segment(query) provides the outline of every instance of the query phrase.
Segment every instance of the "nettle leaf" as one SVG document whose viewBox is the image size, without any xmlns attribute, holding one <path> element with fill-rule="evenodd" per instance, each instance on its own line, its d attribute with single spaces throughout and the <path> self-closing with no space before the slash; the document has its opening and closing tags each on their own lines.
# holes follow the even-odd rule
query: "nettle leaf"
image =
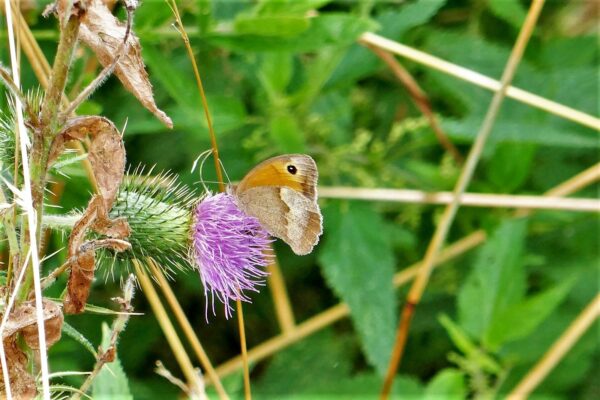
<svg viewBox="0 0 600 400">
<path fill-rule="evenodd" d="M 492 348 L 498 348 L 504 343 L 526 337 L 536 329 L 556 308 L 564 299 L 575 283 L 575 279 L 570 279 L 554 287 L 543 292 L 529 297 L 524 301 L 507 308 L 494 319 L 485 336 L 485 341 Z"/>
<path fill-rule="evenodd" d="M 505 221 L 493 232 L 488 240 L 478 253 L 475 264 L 458 294 L 458 313 L 460 324 L 467 332 L 478 339 L 482 340 L 497 316 L 501 314 L 509 307 L 520 302 L 524 295 L 526 278 L 522 260 L 522 255 L 527 227 L 527 219 L 512 219 Z"/>
<path fill-rule="evenodd" d="M 409 30 L 426 22 L 436 14 L 439 9 L 446 3 L 446 0 L 421 0 L 401 6 L 397 11 L 387 11 L 376 17 L 376 22 L 381 26 L 381 30 L 377 34 L 394 40 L 397 39 Z M 327 86 L 334 86 L 338 84 L 350 85 L 354 83 L 355 81 L 373 73 L 382 65 L 381 61 L 369 50 L 365 48 L 361 45 L 355 44 L 350 49 L 338 66 L 327 83 Z"/>
<path fill-rule="evenodd" d="M 353 323 L 360 337 L 368 361 L 382 374 L 386 370 L 394 340 L 394 335 L 396 324 L 396 300 L 392 282 L 395 262 L 392 246 L 386 233 L 386 226 L 379 214 L 365 204 L 347 203 L 334 203 L 325 209 L 325 227 L 326 237 L 319 256 L 323 273 L 328 283 L 342 300 L 346 302 L 349 306 Z"/>
<path fill-rule="evenodd" d="M 433 379 L 429 383 L 426 389 L 423 399 L 428 400 L 432 400 L 443 399 L 447 400 L 456 399 L 465 399 L 467 396 L 467 390 L 464 373 L 458 370 L 447 368 L 437 373 Z"/>
<path fill-rule="evenodd" d="M 92 397 L 95 399 L 107 399 L 133 400 L 129 387 L 128 380 L 117 355 L 114 361 L 104 365 L 97 376 L 94 380 L 92 386 Z M 102 323 L 102 340 L 101 345 L 104 350 L 110 345 L 110 338 L 111 332 L 109 327 L 106 323 Z"/>
</svg>

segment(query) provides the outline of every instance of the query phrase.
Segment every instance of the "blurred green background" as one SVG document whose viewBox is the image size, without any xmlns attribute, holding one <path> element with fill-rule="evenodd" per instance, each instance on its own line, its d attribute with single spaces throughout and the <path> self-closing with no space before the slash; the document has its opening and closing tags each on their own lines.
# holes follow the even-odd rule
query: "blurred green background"
<svg viewBox="0 0 600 400">
<path fill-rule="evenodd" d="M 369 30 L 499 80 L 527 10 L 528 1 L 501 0 L 331 1 L 324 0 L 200 1 L 178 1 L 203 79 L 224 166 L 231 180 L 238 180 L 256 163 L 275 154 L 298 152 L 310 154 L 318 162 L 321 185 L 403 188 L 437 191 L 452 189 L 461 169 L 438 143 L 427 122 L 389 69 L 355 39 Z M 456 259 L 434 273 L 414 319 L 395 392 L 417 397 L 440 398 L 497 395 L 508 393 L 598 291 L 599 216 L 572 212 L 538 212 L 526 219 L 515 220 L 507 209 L 461 208 L 449 236 L 450 243 L 482 227 L 490 237 L 485 245 Z M 312 256 L 296 257 L 284 243 L 275 245 L 298 323 L 343 300 L 349 304 L 352 316 L 252 366 L 252 381 L 255 398 L 377 398 L 389 357 L 406 288 L 393 290 L 392 274 L 421 259 L 441 213 L 441 207 L 390 203 L 320 200 L 324 216 L 324 235 Z M 158 106 L 173 118 L 174 130 L 166 130 L 113 76 L 77 112 L 107 116 L 118 127 L 124 126 L 128 162 L 176 172 L 186 184 L 200 192 L 198 175 L 189 172 L 195 158 L 210 147 L 206 125 L 189 60 L 166 3 L 156 0 L 146 0 L 136 12 L 133 30 L 139 37 Z M 540 194 L 597 162 L 600 142 L 595 131 L 509 99 L 504 104 L 469 191 L 487 193 Z M 591 1 L 548 1 L 513 82 L 515 86 L 593 115 L 598 115 L 598 35 L 597 6 Z M 135 309 L 147 315 L 132 318 L 118 345 L 119 356 L 135 398 L 177 397 L 180 390 L 151 371 L 156 359 L 177 375 L 181 373 L 142 294 L 137 294 Z M 465 156 L 491 99 L 491 92 L 400 58 L 430 98 L 433 109 L 450 138 Z M 597 322 L 536 391 L 533 398 L 600 398 L 598 327 Z M 214 365 L 239 354 L 237 323 L 218 314 L 205 321 L 203 288 L 197 273 L 178 274 L 173 286 Z M 246 330 L 250 348 L 280 332 L 267 287 L 245 307 Z M 50 350 L 51 371 L 82 371 L 91 369 L 94 357 L 67 336 Z M 80 166 L 69 167 L 61 198 L 61 212 L 86 205 L 91 189 Z M 41 18 L 42 3 L 34 3 L 25 15 L 47 57 L 52 60 L 58 35 L 55 18 Z M 79 47 L 67 90 L 75 92 L 93 79 L 99 69 L 89 48 Z M 65 319 L 97 346 L 101 337 L 101 321 L 112 321 L 108 316 L 84 315 Z M 89 302 L 113 308 L 110 298 L 118 294 L 118 283 L 97 279 Z M 23 87 L 29 89 L 38 85 L 27 61 L 23 62 Z M 241 395 L 241 374 L 225 379 L 231 396 Z M 64 237 L 52 234 L 47 253 L 64 247 Z M 48 271 L 62 263 L 64 251 L 44 264 Z M 578 196 L 597 197 L 597 183 L 581 191 Z M 215 181 L 211 163 L 204 170 L 204 180 Z M 489 358 L 465 350 L 465 339 Z M 7 46 L 1 45 L 1 63 L 9 65 Z M 0 106 L 6 111 L 6 93 L 1 91 Z M 123 7 L 117 3 L 114 10 L 123 19 Z M 6 43 L 6 28 L 2 25 L 2 43 Z M 65 380 L 78 386 L 78 377 Z"/>
</svg>

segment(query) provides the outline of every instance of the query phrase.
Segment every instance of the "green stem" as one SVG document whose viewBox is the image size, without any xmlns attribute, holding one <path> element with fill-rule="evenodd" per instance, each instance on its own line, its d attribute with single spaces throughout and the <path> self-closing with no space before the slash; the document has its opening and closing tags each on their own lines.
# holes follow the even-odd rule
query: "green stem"
<svg viewBox="0 0 600 400">
<path fill-rule="evenodd" d="M 46 182 L 46 175 L 48 167 L 48 154 L 51 142 L 59 128 L 57 124 L 57 116 L 66 83 L 70 65 L 77 40 L 80 23 L 78 16 L 71 15 L 62 29 L 48 88 L 42 106 L 39 129 L 34 130 L 32 140 L 32 148 L 30 154 L 31 189 L 33 205 L 37 215 L 36 235 L 40 244 L 44 193 Z M 29 268 L 24 282 L 20 290 L 19 298 L 23 299 L 27 297 L 33 282 L 33 268 Z M 21 240 L 21 253 L 26 255 L 29 250 L 30 245 L 27 241 L 29 227 L 26 219 L 24 219 Z"/>
</svg>

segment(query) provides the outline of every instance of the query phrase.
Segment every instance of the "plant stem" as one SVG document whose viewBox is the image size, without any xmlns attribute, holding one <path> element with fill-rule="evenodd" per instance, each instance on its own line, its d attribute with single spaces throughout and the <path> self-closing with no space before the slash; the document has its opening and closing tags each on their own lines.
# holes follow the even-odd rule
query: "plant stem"
<svg viewBox="0 0 600 400">
<path fill-rule="evenodd" d="M 70 64 L 75 46 L 80 24 L 79 17 L 71 16 L 62 30 L 51 76 L 42 107 L 39 131 L 34 131 L 32 148 L 30 153 L 31 173 L 30 179 L 33 205 L 37 215 L 36 236 L 39 242 L 43 212 L 43 203 L 47 169 L 48 153 L 50 142 L 56 130 L 55 124 L 60 103 L 65 86 Z M 30 271 L 20 291 L 20 298 L 25 298 L 29 293 L 33 279 L 33 271 Z M 24 220 L 21 248 L 24 253 L 28 250 L 28 245 L 25 241 L 29 227 L 28 223 Z"/>
</svg>

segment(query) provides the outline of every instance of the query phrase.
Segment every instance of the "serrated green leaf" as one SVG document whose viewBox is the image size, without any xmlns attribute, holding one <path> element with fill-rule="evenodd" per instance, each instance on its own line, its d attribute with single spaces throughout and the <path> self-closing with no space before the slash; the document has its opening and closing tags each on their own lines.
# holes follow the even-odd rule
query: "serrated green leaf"
<svg viewBox="0 0 600 400">
<path fill-rule="evenodd" d="M 396 324 L 396 300 L 392 282 L 394 270 L 394 256 L 389 239 L 381 233 L 386 231 L 384 223 L 379 215 L 369 207 L 362 204 L 348 203 L 336 203 L 325 209 L 325 240 L 318 258 L 327 281 L 341 299 L 349 305 L 353 323 L 360 337 L 368 361 L 382 374 L 386 370 L 394 340 L 394 335 Z"/>
<path fill-rule="evenodd" d="M 467 397 L 467 390 L 465 380 L 464 372 L 454 369 L 447 368 L 438 372 L 426 387 L 423 399 L 428 400 L 437 400 L 442 398 L 446 400 L 457 399 L 463 399 Z"/>
<path fill-rule="evenodd" d="M 566 296 L 575 283 L 575 279 L 570 279 L 556 286 L 541 293 L 529 297 L 523 301 L 507 308 L 495 317 L 485 336 L 485 342 L 492 348 L 498 348 L 503 344 L 509 341 L 513 341 L 525 337 L 535 330 L 554 310 Z"/>
<path fill-rule="evenodd" d="M 496 317 L 510 306 L 519 302 L 523 298 L 525 289 L 525 274 L 522 261 L 522 254 L 527 228 L 527 219 L 510 219 L 501 223 L 490 236 L 488 240 L 478 253 L 475 264 L 458 294 L 458 312 L 460 325 L 475 338 L 482 340 L 486 332 Z"/>
<path fill-rule="evenodd" d="M 104 365 L 93 382 L 92 387 L 92 397 L 95 399 L 105 399 L 132 400 L 133 396 L 131 394 L 129 388 L 128 380 L 123 369 L 117 353 L 113 362 Z M 110 345 L 111 330 L 107 324 L 103 322 L 102 327 L 102 339 L 101 345 L 104 350 Z"/>
</svg>

